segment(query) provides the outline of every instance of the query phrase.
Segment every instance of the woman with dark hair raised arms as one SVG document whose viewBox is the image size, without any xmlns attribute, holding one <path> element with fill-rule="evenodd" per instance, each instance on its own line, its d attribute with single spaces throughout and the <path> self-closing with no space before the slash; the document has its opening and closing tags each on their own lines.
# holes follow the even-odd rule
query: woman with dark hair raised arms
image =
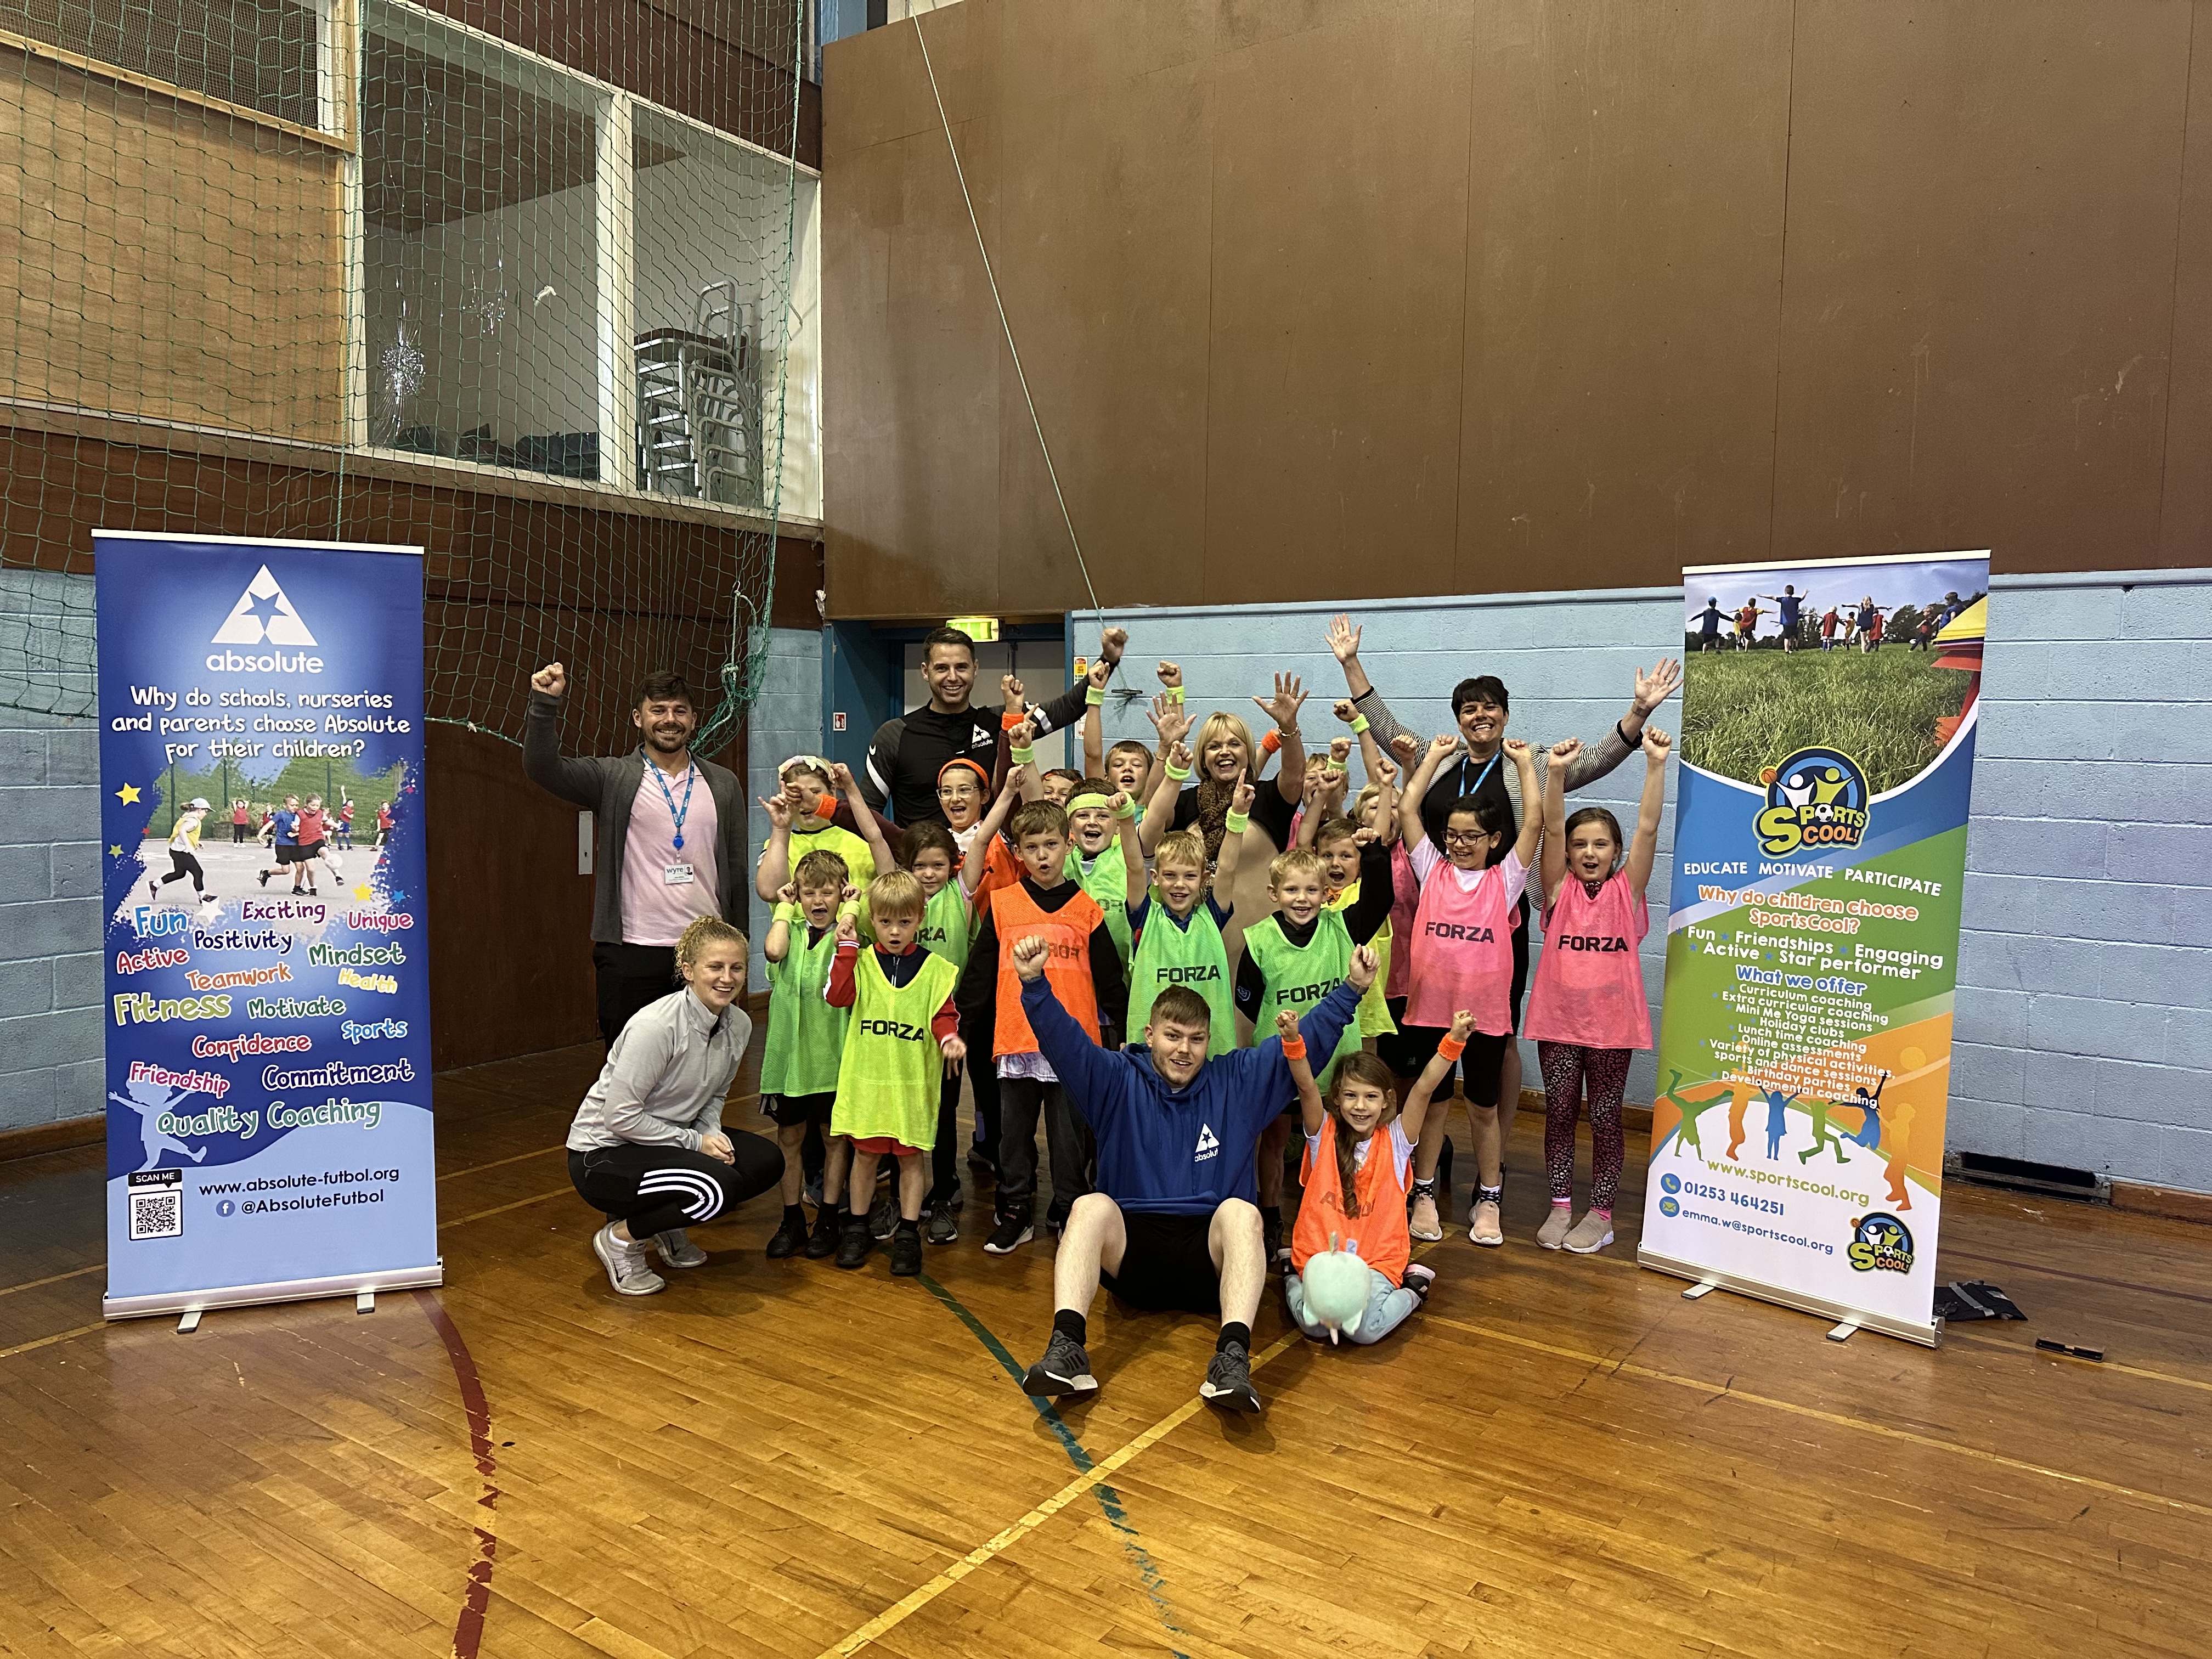
<svg viewBox="0 0 2212 1659">
<path fill-rule="evenodd" d="M 1504 809 L 1502 832 L 1509 846 L 1517 838 L 1524 812 L 1540 813 L 1549 759 L 1548 746 L 1534 748 L 1536 798 L 1524 802 L 1516 768 L 1504 762 L 1502 747 L 1510 710 L 1508 689 L 1493 675 L 1461 680 L 1451 694 L 1452 714 L 1465 746 L 1454 766 L 1437 777 L 1421 803 L 1420 819 L 1430 839 L 1443 851 L 1445 823 L 1460 804 L 1479 797 Z M 1639 748 L 1644 722 L 1679 685 L 1682 672 L 1677 660 L 1662 657 L 1649 672 L 1636 670 L 1632 701 L 1615 726 L 1574 756 L 1563 783 L 1572 793 L 1609 774 Z M 1386 750 L 1406 744 L 1399 757 L 1410 766 L 1419 761 L 1425 742 L 1394 714 L 1370 681 L 1358 659 L 1362 630 L 1340 615 L 1328 624 L 1328 642 L 1343 669 L 1356 710 Z M 1442 1237 L 1433 1187 L 1441 1143 L 1424 1146 L 1416 1169 L 1413 1235 L 1417 1240 Z M 1507 1043 L 1500 1071 L 1498 1122 L 1500 1146 L 1509 1140 L 1521 1088 L 1522 1066 L 1517 1042 Z M 1517 1032 L 1528 963 L 1528 908 L 1524 900 L 1513 905 L 1511 1014 Z M 1401 1079 L 1418 1076 L 1428 1056 L 1425 1052 L 1406 1053 L 1399 1038 L 1379 1038 L 1376 1050 Z M 1419 941 L 1409 938 L 1393 945 L 1410 963 Z"/>
</svg>

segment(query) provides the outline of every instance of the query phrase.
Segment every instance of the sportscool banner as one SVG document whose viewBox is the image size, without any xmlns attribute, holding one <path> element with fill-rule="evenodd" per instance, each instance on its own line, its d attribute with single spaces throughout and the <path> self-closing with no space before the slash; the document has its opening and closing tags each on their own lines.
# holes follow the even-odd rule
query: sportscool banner
<svg viewBox="0 0 2212 1659">
<path fill-rule="evenodd" d="M 1985 552 L 1686 569 L 1686 677 L 1662 1022 L 1641 1262 L 1931 1345 L 1940 1335 L 1932 1310 L 1963 872 L 1987 596 Z"/>
<path fill-rule="evenodd" d="M 422 569 L 420 549 L 95 533 L 106 922 L 109 1281 L 104 1309 L 112 1317 L 437 1283 L 422 801 Z"/>
</svg>

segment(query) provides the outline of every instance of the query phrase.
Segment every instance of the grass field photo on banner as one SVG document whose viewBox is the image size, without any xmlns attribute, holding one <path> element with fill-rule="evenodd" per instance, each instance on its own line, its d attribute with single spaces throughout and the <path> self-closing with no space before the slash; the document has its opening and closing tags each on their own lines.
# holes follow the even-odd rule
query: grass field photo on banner
<svg viewBox="0 0 2212 1659">
<path fill-rule="evenodd" d="M 1936 666 L 1929 653 L 1887 647 L 1872 653 L 1765 650 L 1693 654 L 1688 659 L 1680 753 L 1686 761 L 1720 775 L 1757 786 L 1761 770 L 1806 746 L 1824 745 L 1838 748 L 1860 763 L 1872 793 L 1888 792 L 1911 781 L 1933 762 L 1941 750 L 1938 721 L 1960 714 L 1974 678 L 1968 672 Z"/>
</svg>

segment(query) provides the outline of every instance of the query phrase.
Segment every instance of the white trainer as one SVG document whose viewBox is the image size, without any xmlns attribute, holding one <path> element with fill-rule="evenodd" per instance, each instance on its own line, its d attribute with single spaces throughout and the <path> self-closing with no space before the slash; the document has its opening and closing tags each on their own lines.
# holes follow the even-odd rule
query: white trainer
<svg viewBox="0 0 2212 1659">
<path fill-rule="evenodd" d="M 645 1296 L 665 1290 L 666 1282 L 647 1264 L 644 1246 L 620 1241 L 614 1237 L 612 1223 L 609 1223 L 592 1236 L 592 1249 L 607 1272 L 613 1288 L 617 1293 L 629 1296 Z"/>
</svg>

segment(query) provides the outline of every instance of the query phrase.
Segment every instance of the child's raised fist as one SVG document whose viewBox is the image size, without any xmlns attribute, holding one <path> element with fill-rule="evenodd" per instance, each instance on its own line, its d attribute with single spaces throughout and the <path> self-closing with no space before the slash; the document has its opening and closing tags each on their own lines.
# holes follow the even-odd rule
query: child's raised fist
<svg viewBox="0 0 2212 1659">
<path fill-rule="evenodd" d="M 852 905 L 857 903 L 860 896 L 860 890 L 855 885 L 848 882 L 843 886 L 841 895 L 841 905 Z"/>
<path fill-rule="evenodd" d="M 1047 941 L 1040 936 L 1031 935 L 1017 941 L 1012 948 L 1012 957 L 1018 974 L 1024 981 L 1033 981 L 1042 976 L 1044 971 L 1049 951 Z"/>
<path fill-rule="evenodd" d="M 1505 753 L 1517 763 L 1530 755 L 1529 744 L 1524 739 L 1508 738 L 1503 740 L 1502 746 Z"/>
<path fill-rule="evenodd" d="M 1125 650 L 1128 637 L 1127 631 L 1121 627 L 1110 627 L 1102 631 L 1100 655 L 1110 667 L 1118 663 Z"/>
<path fill-rule="evenodd" d="M 1373 982 L 1379 968 L 1379 959 L 1376 951 L 1368 945 L 1361 945 L 1353 950 L 1346 976 L 1347 981 L 1363 994 Z"/>
<path fill-rule="evenodd" d="M 1352 741 L 1345 736 L 1337 736 L 1331 739 L 1329 746 L 1329 759 L 1337 767 L 1341 769 L 1348 761 Z"/>
<path fill-rule="evenodd" d="M 1086 676 L 1088 683 L 1091 686 L 1103 690 L 1109 681 L 1115 665 L 1103 655 L 1091 665 Z"/>
<path fill-rule="evenodd" d="M 1130 797 L 1127 790 L 1117 790 L 1109 798 L 1108 806 L 1116 818 L 1128 816 L 1130 806 Z"/>
<path fill-rule="evenodd" d="M 1460 747 L 1462 740 L 1456 733 L 1439 733 L 1431 741 L 1429 751 L 1431 758 L 1439 760 L 1454 752 Z"/>
<path fill-rule="evenodd" d="M 1553 763 L 1562 763 L 1571 759 L 1581 752 L 1583 745 L 1579 738 L 1569 737 L 1551 745 L 1549 752 Z"/>
<path fill-rule="evenodd" d="M 836 922 L 835 939 L 838 946 L 856 946 L 858 943 L 857 918 L 854 913 L 847 912 L 840 915 Z"/>
<path fill-rule="evenodd" d="M 1472 1012 L 1462 1010 L 1454 1012 L 1449 1032 L 1451 1040 L 1464 1044 L 1474 1032 L 1476 1028 L 1476 1017 Z"/>
<path fill-rule="evenodd" d="M 1358 712 L 1352 702 L 1348 699 L 1339 699 L 1333 705 L 1333 714 L 1341 722 L 1347 725 L 1352 724 L 1358 717 Z"/>
<path fill-rule="evenodd" d="M 1007 734 L 1010 747 L 1018 750 L 1033 748 L 1036 735 L 1033 722 L 1024 720 L 1010 728 Z"/>
<path fill-rule="evenodd" d="M 787 882 L 777 890 L 776 901 L 779 904 L 796 905 L 799 901 L 795 882 Z"/>
<path fill-rule="evenodd" d="M 832 763 L 830 769 L 833 787 L 841 794 L 849 792 L 854 787 L 854 777 L 848 767 L 841 763 Z"/>
<path fill-rule="evenodd" d="M 1164 687 L 1173 689 L 1182 686 L 1182 672 L 1178 664 L 1167 659 L 1159 659 L 1157 671 L 1158 678 Z"/>
<path fill-rule="evenodd" d="M 1275 1024 L 1278 1033 L 1286 1041 L 1295 1038 L 1299 1034 L 1298 1017 L 1288 1008 L 1279 1012 L 1275 1018 Z"/>
<path fill-rule="evenodd" d="M 1671 750 L 1672 739 L 1668 732 L 1648 724 L 1644 729 L 1642 736 L 1642 746 L 1647 757 L 1655 763 L 1663 763 Z"/>
<path fill-rule="evenodd" d="M 1408 765 L 1416 763 L 1421 753 L 1418 739 L 1409 732 L 1401 732 L 1389 741 L 1388 749 Z"/>
</svg>

